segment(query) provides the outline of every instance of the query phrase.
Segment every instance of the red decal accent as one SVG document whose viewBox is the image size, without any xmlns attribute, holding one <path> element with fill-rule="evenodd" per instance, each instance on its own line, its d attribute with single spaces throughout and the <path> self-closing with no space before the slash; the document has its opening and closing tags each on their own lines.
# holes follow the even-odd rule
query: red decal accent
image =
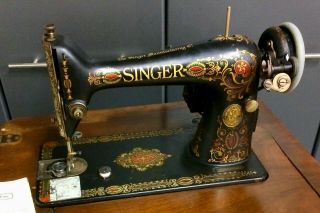
<svg viewBox="0 0 320 213">
<path fill-rule="evenodd" d="M 119 76 L 115 73 L 107 73 L 106 75 L 105 73 L 105 78 L 111 80 L 113 80 L 119 78 Z"/>
<path fill-rule="evenodd" d="M 229 149 L 233 149 L 237 147 L 238 145 L 238 140 L 237 133 L 229 133 L 226 137 L 225 142 L 226 140 L 226 144 Z"/>
<path fill-rule="evenodd" d="M 199 72 L 203 71 L 203 67 L 198 66 L 194 66 L 189 69 L 193 72 Z"/>
<path fill-rule="evenodd" d="M 234 68 L 235 72 L 239 75 L 242 75 L 244 77 L 248 77 L 251 73 L 251 67 L 249 63 L 247 61 L 243 60 L 239 60 L 234 64 Z"/>
<path fill-rule="evenodd" d="M 137 164 L 149 164 L 154 163 L 155 159 L 156 161 L 156 156 L 152 154 L 140 154 L 136 153 L 138 154 L 133 155 L 131 158 L 132 163 Z"/>
<path fill-rule="evenodd" d="M 46 202 L 44 203 L 50 202 L 50 197 L 48 196 L 41 196 L 40 198 L 39 196 L 39 200 L 42 202 Z"/>
</svg>

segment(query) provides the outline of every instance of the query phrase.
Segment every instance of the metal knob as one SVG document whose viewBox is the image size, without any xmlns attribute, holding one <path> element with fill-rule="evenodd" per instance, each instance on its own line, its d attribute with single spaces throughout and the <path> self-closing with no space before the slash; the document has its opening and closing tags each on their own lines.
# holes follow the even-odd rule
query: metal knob
<svg viewBox="0 0 320 213">
<path fill-rule="evenodd" d="M 276 75 L 275 76 L 273 79 L 266 79 L 264 82 L 264 86 L 267 91 L 274 90 L 272 91 L 283 92 L 287 92 L 291 85 L 291 79 L 289 75 L 285 73 L 280 73 Z"/>
<path fill-rule="evenodd" d="M 73 111 L 73 117 L 77 118 L 78 119 L 82 119 L 84 115 L 84 112 L 82 108 L 78 107 Z"/>
<path fill-rule="evenodd" d="M 108 166 L 103 166 L 99 168 L 99 173 L 100 177 L 103 177 L 101 178 L 106 179 L 110 177 L 111 175 L 111 168 Z"/>
<path fill-rule="evenodd" d="M 76 100 L 72 102 L 69 105 L 69 112 L 72 117 L 76 119 L 82 119 L 85 115 L 87 111 L 87 108 L 84 102 L 79 100 Z"/>
<path fill-rule="evenodd" d="M 249 99 L 245 102 L 245 110 L 250 113 L 253 112 L 255 112 L 258 108 L 259 104 L 258 101 Z"/>
</svg>

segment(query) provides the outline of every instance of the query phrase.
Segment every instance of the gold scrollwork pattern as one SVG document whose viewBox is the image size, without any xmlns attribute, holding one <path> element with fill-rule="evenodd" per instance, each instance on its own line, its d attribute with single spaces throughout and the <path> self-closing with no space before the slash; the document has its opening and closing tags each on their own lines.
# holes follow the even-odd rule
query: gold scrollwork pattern
<svg viewBox="0 0 320 213">
<path fill-rule="evenodd" d="M 63 84 L 66 90 L 67 96 L 67 100 L 71 100 L 73 99 L 72 94 L 71 87 L 72 89 L 72 83 L 70 79 L 69 80 L 69 75 L 68 71 L 69 73 L 68 62 L 66 57 L 63 53 L 62 62 L 62 66 L 64 74 L 64 82 Z"/>
<path fill-rule="evenodd" d="M 186 44 L 188 45 L 172 48 L 163 50 L 156 52 L 152 52 L 145 54 L 141 55 L 129 56 L 128 57 L 122 56 L 118 58 L 118 61 L 133 60 L 139 60 L 144 58 L 156 56 L 174 52 L 185 51 L 188 49 L 193 47 L 193 44 Z"/>
<path fill-rule="evenodd" d="M 227 57 L 222 55 L 221 58 L 216 58 L 210 57 L 202 59 L 198 59 L 197 63 L 193 62 L 188 65 L 184 70 L 189 76 L 196 77 L 202 80 L 211 81 L 220 81 L 220 86 L 224 87 L 224 91 L 226 92 L 228 100 L 241 99 L 243 98 L 243 94 L 249 90 L 250 84 L 254 78 L 255 74 L 254 70 L 256 66 L 256 55 L 245 50 L 241 50 L 237 49 L 236 54 L 231 55 Z"/>
<path fill-rule="evenodd" d="M 220 173 L 206 174 L 207 175 L 201 174 L 197 175 L 188 177 L 182 177 L 170 179 L 159 180 L 146 182 L 136 183 L 131 183 L 120 185 L 114 185 L 106 187 L 101 187 L 89 189 L 82 190 L 82 197 L 91 197 L 111 195 L 119 194 L 123 194 L 136 192 L 140 192 L 152 190 L 171 188 L 182 186 L 188 186 L 202 184 L 208 184 L 217 182 L 221 181 L 234 180 L 240 179 L 246 177 L 254 176 L 258 173 L 253 170 L 237 170 L 239 171 L 218 172 Z"/>
<path fill-rule="evenodd" d="M 211 163 L 229 163 L 238 162 L 244 160 L 248 157 L 250 150 L 250 141 L 247 121 L 244 117 L 242 120 L 235 128 L 231 128 L 225 125 L 220 116 L 218 119 L 219 127 L 217 131 L 217 138 L 213 140 L 212 145 L 210 150 L 208 162 Z"/>
<path fill-rule="evenodd" d="M 102 68 L 104 69 L 97 70 L 97 71 L 93 73 L 89 73 L 88 80 L 89 84 L 91 85 L 93 84 L 97 86 L 104 84 L 114 84 L 118 83 L 122 79 L 122 75 L 121 72 L 115 69 L 111 68 Z"/>
<path fill-rule="evenodd" d="M 162 153 L 157 149 L 144 149 L 137 147 L 138 148 L 134 148 L 131 152 L 123 153 L 117 157 L 114 161 L 117 164 L 125 168 L 133 168 L 139 171 L 145 171 L 150 168 L 157 166 L 162 166 L 167 158 L 171 157 L 171 155 Z"/>
<path fill-rule="evenodd" d="M 57 88 L 60 88 L 57 78 L 55 70 L 55 68 L 53 60 L 51 43 L 47 41 L 45 37 L 44 38 L 43 42 L 43 46 L 45 53 L 45 58 L 47 66 L 49 77 L 51 89 L 53 97 L 54 108 L 55 114 L 55 123 L 59 129 L 59 133 L 62 137 L 66 138 L 67 137 L 65 129 L 64 116 L 64 110 L 62 106 L 62 100 L 60 96 L 59 89 Z"/>
<path fill-rule="evenodd" d="M 107 142 L 116 141 L 120 142 L 126 140 L 138 139 L 145 138 L 153 137 L 166 136 L 178 134 L 188 130 L 187 128 L 183 129 L 184 128 L 176 128 L 176 129 L 156 130 L 146 131 L 127 133 L 122 133 L 105 136 L 91 137 L 85 138 L 87 137 L 77 139 L 73 141 L 73 145 L 86 144 L 104 143 Z"/>
<path fill-rule="evenodd" d="M 249 39 L 245 36 L 237 34 L 235 35 L 231 35 L 227 37 L 223 35 L 220 35 L 214 38 L 213 40 L 224 41 L 229 41 L 227 40 L 239 42 L 244 42 L 248 44 L 249 44 Z"/>
<path fill-rule="evenodd" d="M 114 84 L 121 82 L 123 83 L 138 82 L 153 80 L 181 78 L 191 77 L 205 81 L 213 81 L 218 83 L 224 90 L 229 101 L 237 99 L 242 99 L 245 92 L 247 92 L 255 76 L 255 69 L 257 62 L 256 55 L 246 50 L 235 49 L 227 54 L 214 57 L 201 58 L 186 64 L 166 64 L 158 65 L 156 64 L 150 67 L 142 68 L 144 67 L 126 67 L 121 70 L 109 67 L 99 69 L 88 75 L 88 81 L 90 85 L 98 86 Z M 240 37 L 236 37 L 233 39 L 240 39 Z"/>
</svg>

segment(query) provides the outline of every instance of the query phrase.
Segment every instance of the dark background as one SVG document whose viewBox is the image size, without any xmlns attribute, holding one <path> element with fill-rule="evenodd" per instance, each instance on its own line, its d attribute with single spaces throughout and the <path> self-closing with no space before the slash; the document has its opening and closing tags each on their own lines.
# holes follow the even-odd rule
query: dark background
<svg viewBox="0 0 320 213">
<path fill-rule="evenodd" d="M 320 1 L 316 0 L 239 0 L 235 1 L 217 0 L 153 0 L 76 0 L 46 0 L 0 0 L 0 77 L 1 81 L 0 102 L 0 122 L 20 117 L 52 114 L 53 109 L 47 73 L 45 69 L 8 69 L 8 64 L 15 63 L 31 62 L 38 57 L 43 63 L 44 59 L 41 43 L 41 38 L 44 26 L 48 23 L 54 23 L 57 27 L 57 32 L 69 37 L 75 42 L 89 55 L 96 58 L 112 59 L 121 56 L 134 55 L 180 45 L 206 40 L 224 32 L 226 6 L 232 5 L 231 33 L 244 34 L 257 42 L 262 32 L 269 27 L 278 25 L 285 21 L 290 21 L 297 25 L 301 31 L 305 40 L 306 52 L 320 52 L 320 21 L 319 17 Z M 259 96 L 288 127 L 301 142 L 308 151 L 320 159 L 320 152 L 315 145 L 319 142 L 316 137 L 319 126 L 320 112 L 319 108 L 320 102 L 319 86 L 320 74 L 320 60 L 308 60 L 305 66 L 305 73 L 298 88 L 289 94 L 284 94 L 260 92 Z M 104 108 L 182 100 L 182 86 L 156 86 L 154 87 L 119 88 L 97 92 L 90 104 L 90 108 Z"/>
</svg>

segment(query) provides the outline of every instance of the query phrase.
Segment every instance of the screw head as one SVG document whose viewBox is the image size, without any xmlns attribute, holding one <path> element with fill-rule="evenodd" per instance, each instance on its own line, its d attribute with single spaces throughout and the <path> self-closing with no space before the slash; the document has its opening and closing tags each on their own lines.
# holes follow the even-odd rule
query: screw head
<svg viewBox="0 0 320 213">
<path fill-rule="evenodd" d="M 288 80 L 284 78 L 280 78 L 279 80 L 278 78 L 278 87 L 280 87 L 280 88 L 284 87 L 288 84 Z"/>
<path fill-rule="evenodd" d="M 73 114 L 75 118 L 80 119 L 84 118 L 83 117 L 83 113 L 84 114 L 81 108 L 76 108 Z"/>
<path fill-rule="evenodd" d="M 45 35 L 44 33 L 45 37 L 46 41 L 47 41 L 51 42 L 55 40 L 55 25 L 53 24 L 48 24 L 45 28 Z"/>
<path fill-rule="evenodd" d="M 271 80 L 272 79 L 266 79 L 263 84 L 266 90 L 269 91 L 271 90 L 273 84 Z"/>
</svg>

